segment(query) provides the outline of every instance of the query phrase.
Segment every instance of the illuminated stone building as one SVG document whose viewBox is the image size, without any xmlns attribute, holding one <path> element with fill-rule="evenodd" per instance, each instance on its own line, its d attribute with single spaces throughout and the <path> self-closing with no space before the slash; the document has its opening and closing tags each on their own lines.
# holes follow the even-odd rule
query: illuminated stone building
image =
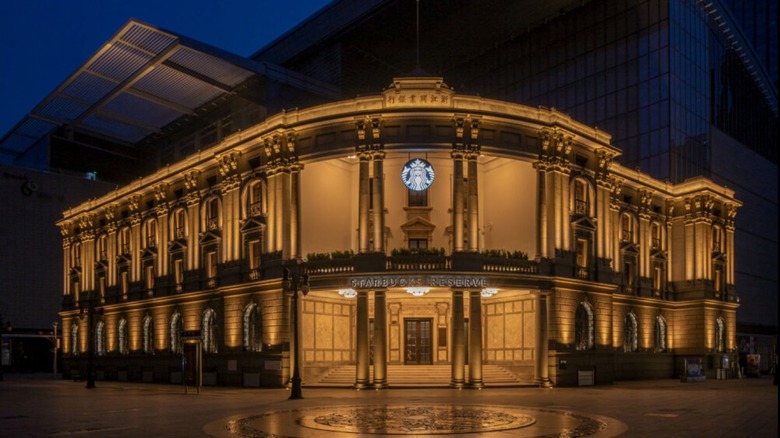
<svg viewBox="0 0 780 438">
<path fill-rule="evenodd" d="M 108 194 L 67 210 L 58 224 L 63 234 L 63 349 L 66 373 L 82 367 L 91 347 L 99 379 L 178 382 L 184 336 L 193 334 L 203 347 L 206 384 L 283 386 L 289 380 L 291 359 L 298 358 L 305 384 L 316 384 L 337 369 L 349 369 L 354 387 L 393 387 L 389 366 L 410 373 L 419 365 L 438 365 L 448 369 L 446 385 L 479 387 L 493 383 L 482 369 L 503 368 L 519 384 L 574 385 L 581 370 L 595 370 L 596 384 L 635 378 L 670 378 L 679 375 L 684 357 L 717 358 L 735 348 L 738 296 L 734 287 L 734 219 L 740 204 L 732 190 L 701 177 L 672 185 L 616 163 L 621 151 L 611 144 L 610 135 L 558 111 L 457 93 L 437 77 L 396 78 L 382 93 L 278 113 Z M 291 300 L 282 287 L 283 270 L 309 274 L 310 292 L 299 300 L 299 345 L 292 344 Z M 86 319 L 80 310 L 90 299 L 101 311 Z"/>
</svg>

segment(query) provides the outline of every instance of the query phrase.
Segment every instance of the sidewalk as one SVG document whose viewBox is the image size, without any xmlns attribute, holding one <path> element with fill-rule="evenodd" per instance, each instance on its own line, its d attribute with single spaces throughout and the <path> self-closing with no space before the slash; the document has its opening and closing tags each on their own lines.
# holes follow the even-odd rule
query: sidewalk
<svg viewBox="0 0 780 438">
<path fill-rule="evenodd" d="M 675 380 L 621 382 L 607 386 L 544 389 L 538 388 L 487 388 L 481 391 L 442 389 L 393 389 L 382 391 L 357 391 L 349 389 L 303 388 L 304 400 L 288 400 L 288 391 L 281 389 L 261 389 L 204 387 L 198 395 L 191 391 L 186 396 L 181 386 L 98 381 L 94 389 L 84 389 L 84 383 L 36 376 L 6 375 L 0 386 L 0 434 L 5 437 L 45 437 L 70 436 L 93 437 L 184 437 L 233 436 L 222 427 L 228 420 L 268 413 L 333 408 L 340 406 L 427 404 L 496 407 L 506 406 L 530 408 L 531 412 L 564 411 L 608 420 L 610 432 L 598 436 L 653 437 L 778 437 L 778 392 L 770 377 L 738 380 L 710 380 L 700 383 L 681 383 Z M 295 436 L 338 437 L 359 435 L 302 428 Z M 488 436 L 510 436 L 509 431 L 459 435 L 465 437 Z M 524 436 L 519 429 L 514 436 Z"/>
</svg>

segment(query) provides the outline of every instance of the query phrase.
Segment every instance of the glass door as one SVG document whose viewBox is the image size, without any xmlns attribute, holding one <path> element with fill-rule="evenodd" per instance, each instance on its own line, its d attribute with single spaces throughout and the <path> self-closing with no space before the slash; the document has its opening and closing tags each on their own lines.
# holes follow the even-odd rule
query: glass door
<svg viewBox="0 0 780 438">
<path fill-rule="evenodd" d="M 405 319 L 405 358 L 404 363 L 409 365 L 418 364 L 432 364 L 432 319 Z"/>
</svg>

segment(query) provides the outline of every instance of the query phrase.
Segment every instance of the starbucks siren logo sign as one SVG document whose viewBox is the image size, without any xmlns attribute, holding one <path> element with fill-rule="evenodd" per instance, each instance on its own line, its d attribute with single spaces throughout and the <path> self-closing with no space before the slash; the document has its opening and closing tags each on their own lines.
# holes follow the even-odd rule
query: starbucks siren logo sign
<svg viewBox="0 0 780 438">
<path fill-rule="evenodd" d="M 432 165 L 424 159 L 413 159 L 406 163 L 403 168 L 401 174 L 401 179 L 406 187 L 413 191 L 424 191 L 433 183 L 435 175 Z"/>
</svg>

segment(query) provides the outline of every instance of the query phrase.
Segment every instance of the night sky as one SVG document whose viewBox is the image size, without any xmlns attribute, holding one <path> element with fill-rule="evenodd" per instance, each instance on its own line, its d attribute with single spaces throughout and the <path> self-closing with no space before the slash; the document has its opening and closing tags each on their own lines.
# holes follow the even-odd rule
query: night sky
<svg viewBox="0 0 780 438">
<path fill-rule="evenodd" d="M 85 62 L 131 18 L 180 34 L 242 56 L 248 56 L 295 26 L 330 2 L 330 0 L 155 0 L 2 0 L 0 6 L 0 137 L 4 136 L 38 104 Z"/>
</svg>

